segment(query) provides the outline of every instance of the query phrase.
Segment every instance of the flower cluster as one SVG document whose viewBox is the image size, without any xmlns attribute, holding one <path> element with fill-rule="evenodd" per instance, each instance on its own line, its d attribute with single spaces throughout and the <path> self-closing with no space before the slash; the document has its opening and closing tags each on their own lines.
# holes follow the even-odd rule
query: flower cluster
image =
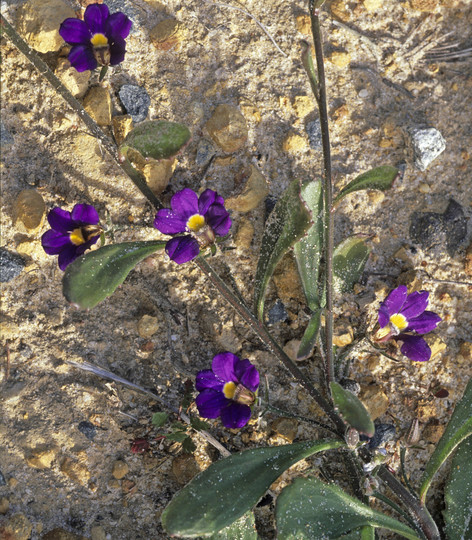
<svg viewBox="0 0 472 540">
<path fill-rule="evenodd" d="M 402 342 L 401 353 L 414 361 L 428 361 L 431 356 L 431 350 L 425 340 L 419 336 L 429 332 L 436 328 L 441 319 L 436 313 L 427 310 L 429 293 L 426 291 L 414 292 L 408 295 L 406 286 L 402 285 L 392 290 L 381 304 L 378 314 L 379 329 L 374 336 L 374 340 L 378 342 L 385 342 L 392 339 Z"/>
<path fill-rule="evenodd" d="M 60 25 L 59 34 L 72 47 L 68 56 L 70 63 L 78 72 L 95 69 L 99 64 L 104 66 L 120 64 L 124 59 L 126 48 L 125 39 L 129 34 L 132 24 L 129 18 L 121 12 L 117 12 L 110 15 L 106 4 L 91 4 L 86 8 L 83 20 L 75 18 L 68 18 Z"/>
<path fill-rule="evenodd" d="M 160 232 L 170 235 L 179 235 L 168 241 L 165 248 L 169 258 L 179 264 L 187 262 L 193 259 L 199 254 L 200 250 L 214 244 L 216 236 L 225 236 L 228 232 L 232 223 L 228 213 L 224 206 L 224 199 L 211 189 L 207 189 L 198 197 L 193 190 L 186 188 L 174 194 L 171 200 L 171 209 L 162 209 L 157 212 L 154 225 Z"/>
<path fill-rule="evenodd" d="M 102 230 L 99 224 L 99 216 L 96 210 L 93 206 L 85 204 L 76 204 L 71 212 L 57 208 L 52 209 L 48 215 L 48 221 L 52 229 L 43 234 L 41 240 L 42 246 L 46 253 L 50 255 L 59 255 L 58 262 L 60 270 L 63 270 L 77 258 L 98 241 Z"/>
<path fill-rule="evenodd" d="M 221 421 L 226 428 L 241 428 L 247 424 L 251 415 L 251 407 L 255 401 L 259 384 L 259 374 L 257 370 L 248 359 L 242 360 L 230 352 L 225 352 L 217 355 L 213 358 L 212 369 L 200 371 L 196 377 L 196 388 L 200 393 L 195 400 L 200 416 L 213 419 L 221 416 Z"/>
</svg>

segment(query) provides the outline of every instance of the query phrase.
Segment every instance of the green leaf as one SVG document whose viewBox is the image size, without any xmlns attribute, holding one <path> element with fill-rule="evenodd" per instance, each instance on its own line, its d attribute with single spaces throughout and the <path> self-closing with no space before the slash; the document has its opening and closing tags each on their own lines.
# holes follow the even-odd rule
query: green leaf
<svg viewBox="0 0 472 540">
<path fill-rule="evenodd" d="M 384 191 L 391 188 L 400 170 L 392 166 L 380 166 L 360 175 L 353 180 L 341 190 L 334 200 L 334 205 L 347 195 L 356 191 L 363 190 L 372 189 Z"/>
<path fill-rule="evenodd" d="M 315 453 L 345 445 L 342 441 L 327 440 L 323 441 L 312 441 L 282 446 L 247 450 L 216 462 L 197 476 L 177 494 L 162 514 L 162 523 L 166 532 L 171 535 L 194 537 L 214 534 L 232 523 L 252 508 L 276 479 L 293 464 Z"/>
<path fill-rule="evenodd" d="M 302 338 L 297 355 L 297 359 L 302 360 L 308 358 L 312 353 L 317 340 L 320 328 L 322 310 L 319 309 L 312 314 L 311 318 Z"/>
<path fill-rule="evenodd" d="M 320 260 L 323 242 L 323 202 L 321 182 L 317 181 L 315 182 L 310 182 L 302 186 L 301 192 L 301 196 L 312 216 L 313 224 L 303 238 L 294 245 L 294 253 L 302 285 L 309 308 L 314 312 L 318 310 L 320 306 L 319 291 L 319 270 Z"/>
<path fill-rule="evenodd" d="M 190 454 L 194 453 L 196 449 L 196 445 L 191 438 L 192 437 L 187 436 L 182 442 L 182 449 L 184 453 L 186 453 Z"/>
<path fill-rule="evenodd" d="M 372 509 L 355 498 L 350 496 L 337 486 L 325 484 L 316 478 L 298 478 L 283 490 L 277 499 L 276 516 L 278 536 L 278 540 L 307 540 L 336 538 L 355 529 L 365 526 L 382 527 L 393 531 L 411 540 L 418 540 L 418 536 L 413 530 L 397 520 Z"/>
<path fill-rule="evenodd" d="M 118 286 L 122 284 L 129 273 L 140 261 L 157 251 L 165 247 L 166 242 L 152 241 L 148 242 L 132 242 L 109 245 L 87 253 L 78 258 L 66 268 L 63 278 L 63 294 L 68 301 L 82 308 L 88 309 L 92 308 L 114 292 Z"/>
<path fill-rule="evenodd" d="M 352 531 L 337 538 L 336 540 L 375 540 L 375 528 L 368 525 L 360 529 L 356 529 Z"/>
<path fill-rule="evenodd" d="M 333 257 L 334 290 L 339 294 L 349 292 L 358 281 L 361 276 L 370 253 L 370 249 L 366 244 L 362 238 L 351 236 L 342 241 L 334 250 Z"/>
<path fill-rule="evenodd" d="M 311 216 L 301 199 L 300 192 L 301 188 L 299 181 L 295 180 L 288 187 L 275 206 L 268 219 L 262 240 L 261 250 L 255 280 L 255 310 L 259 319 L 263 321 L 264 302 L 267 285 L 278 263 L 289 249 L 306 233 L 311 224 Z"/>
<path fill-rule="evenodd" d="M 446 510 L 444 511 L 445 529 L 447 540 L 464 540 L 467 538 L 472 538 L 472 437 L 469 437 L 460 444 L 452 460 L 450 475 L 445 488 L 445 496 Z"/>
<path fill-rule="evenodd" d="M 151 421 L 154 426 L 159 427 L 163 426 L 166 422 L 168 418 L 168 414 L 164 412 L 157 412 L 152 415 L 152 417 Z"/>
<path fill-rule="evenodd" d="M 472 434 L 472 378 L 468 384 L 462 398 L 457 404 L 455 409 L 443 435 L 437 445 L 426 466 L 422 479 L 420 491 L 420 497 L 422 502 L 424 502 L 433 477 L 448 457 L 462 441 Z"/>
<path fill-rule="evenodd" d="M 133 129 L 127 136 L 120 147 L 121 152 L 125 157 L 130 148 L 139 152 L 145 158 L 152 158 L 157 160 L 170 158 L 177 154 L 180 150 L 189 140 L 191 136 L 190 130 L 183 124 L 160 120 L 143 122 Z"/>
<path fill-rule="evenodd" d="M 211 429 L 211 425 L 208 423 L 200 419 L 195 417 L 191 417 L 190 420 L 190 424 L 192 428 L 198 431 Z"/>
<path fill-rule="evenodd" d="M 352 427 L 361 433 L 363 433 L 369 437 L 373 436 L 375 432 L 375 427 L 371 418 L 367 410 L 361 401 L 351 392 L 344 389 L 341 385 L 336 382 L 330 382 L 330 388 L 334 403 L 344 421 L 348 423 Z"/>
<path fill-rule="evenodd" d="M 166 439 L 177 442 L 182 443 L 186 440 L 185 439 L 189 438 L 186 432 L 180 431 L 176 431 L 176 432 L 165 434 Z"/>
<path fill-rule="evenodd" d="M 255 528 L 255 520 L 253 512 L 247 512 L 243 516 L 227 527 L 216 533 L 210 536 L 211 540 L 257 540 L 257 532 Z"/>
</svg>

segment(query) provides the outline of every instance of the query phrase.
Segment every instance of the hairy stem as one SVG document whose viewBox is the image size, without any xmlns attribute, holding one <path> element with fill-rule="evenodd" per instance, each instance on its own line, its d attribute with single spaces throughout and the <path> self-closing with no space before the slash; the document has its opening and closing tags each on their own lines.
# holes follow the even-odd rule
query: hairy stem
<svg viewBox="0 0 472 540">
<path fill-rule="evenodd" d="M 315 97 L 318 103 L 321 130 L 324 167 L 323 182 L 324 208 L 324 273 L 326 296 L 325 321 L 326 349 L 326 368 L 328 385 L 335 380 L 334 369 L 333 344 L 333 251 L 334 247 L 332 203 L 333 197 L 332 173 L 327 104 L 326 82 L 324 68 L 321 32 L 319 17 L 319 2 L 310 1 L 310 14 L 316 58 L 317 76 Z M 313 88 L 315 83 L 309 78 Z"/>
</svg>

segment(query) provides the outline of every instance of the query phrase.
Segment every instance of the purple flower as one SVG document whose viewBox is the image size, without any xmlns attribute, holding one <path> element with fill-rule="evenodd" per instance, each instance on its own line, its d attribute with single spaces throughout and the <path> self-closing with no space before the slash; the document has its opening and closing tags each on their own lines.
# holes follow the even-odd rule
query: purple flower
<svg viewBox="0 0 472 540">
<path fill-rule="evenodd" d="M 200 371 L 196 377 L 196 388 L 200 393 L 195 400 L 200 416 L 207 418 L 216 418 L 220 416 L 224 426 L 228 428 L 241 428 L 247 424 L 251 415 L 251 407 L 255 401 L 259 382 L 259 374 L 256 368 L 246 359 L 242 360 L 230 352 L 225 352 L 217 355 L 213 358 L 212 369 Z"/>
<path fill-rule="evenodd" d="M 214 244 L 216 236 L 225 236 L 228 232 L 232 223 L 228 213 L 224 206 L 224 199 L 211 189 L 207 189 L 198 197 L 193 190 L 186 188 L 174 194 L 171 200 L 171 209 L 160 209 L 156 215 L 154 225 L 160 232 L 170 235 L 188 233 L 173 238 L 167 242 L 165 250 L 171 259 L 180 265 L 193 259 L 198 255 L 200 250 Z"/>
<path fill-rule="evenodd" d="M 73 18 L 67 18 L 60 26 L 59 33 L 64 40 L 72 46 L 68 58 L 72 66 L 79 72 L 96 69 L 97 65 L 117 65 L 124 60 L 126 49 L 125 39 L 129 34 L 132 24 L 129 18 L 121 12 L 117 12 L 110 15 L 106 4 L 91 4 L 85 9 L 84 20 Z"/>
<path fill-rule="evenodd" d="M 43 248 L 48 255 L 59 255 L 58 262 L 60 270 L 63 270 L 78 257 L 97 242 L 102 230 L 98 224 L 99 220 L 99 216 L 96 210 L 93 206 L 84 204 L 76 204 L 71 213 L 60 208 L 55 208 L 50 211 L 48 215 L 48 221 L 52 228 L 43 234 L 41 240 Z"/>
<path fill-rule="evenodd" d="M 379 329 L 374 336 L 374 341 L 383 342 L 393 339 L 402 342 L 401 353 L 414 361 L 428 361 L 431 356 L 431 350 L 424 339 L 417 334 L 425 334 L 435 329 L 441 319 L 436 313 L 427 310 L 429 293 L 426 291 L 414 292 L 408 295 L 406 286 L 401 285 L 389 293 L 385 300 L 381 303 L 378 314 Z"/>
</svg>

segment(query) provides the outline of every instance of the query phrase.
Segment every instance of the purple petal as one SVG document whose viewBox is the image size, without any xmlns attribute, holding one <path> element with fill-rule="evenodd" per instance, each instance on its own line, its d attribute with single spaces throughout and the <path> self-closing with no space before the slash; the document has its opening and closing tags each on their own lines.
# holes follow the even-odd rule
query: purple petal
<svg viewBox="0 0 472 540">
<path fill-rule="evenodd" d="M 169 209 L 162 209 L 157 212 L 156 217 L 154 223 L 154 227 L 158 229 L 161 233 L 166 234 L 177 234 L 182 233 L 186 231 L 186 224 L 187 220 L 182 218 L 182 217 Z"/>
<path fill-rule="evenodd" d="M 71 217 L 71 213 L 67 211 L 57 207 L 51 210 L 48 215 L 48 221 L 51 227 L 55 230 L 64 233 L 71 231 L 75 228 L 74 223 Z"/>
<path fill-rule="evenodd" d="M 72 66 L 79 72 L 83 72 L 89 70 L 94 70 L 98 64 L 93 52 L 92 45 L 77 45 L 73 46 L 68 55 L 68 59 Z"/>
<path fill-rule="evenodd" d="M 442 320 L 440 316 L 433 312 L 429 311 L 425 311 L 419 316 L 414 319 L 409 320 L 409 324 L 407 328 L 408 331 L 414 331 L 419 334 L 425 334 L 435 329 L 438 324 Z"/>
<path fill-rule="evenodd" d="M 186 235 L 184 236 L 176 237 L 167 242 L 166 247 L 166 252 L 170 258 L 172 260 L 178 264 L 183 264 L 195 258 L 199 252 L 198 242 L 190 236 Z"/>
<path fill-rule="evenodd" d="M 208 210 L 205 216 L 205 220 L 214 231 L 216 235 L 221 236 L 225 236 L 228 232 L 231 226 L 232 222 L 226 209 L 222 205 L 216 204 L 212 204 Z"/>
<path fill-rule="evenodd" d="M 232 402 L 221 410 L 221 420 L 224 426 L 231 429 L 235 429 L 244 427 L 248 422 L 250 418 L 251 414 L 251 408 L 247 405 Z"/>
<path fill-rule="evenodd" d="M 77 253 L 77 247 L 71 244 L 71 245 L 65 247 L 59 254 L 58 263 L 60 269 L 64 271 L 68 265 L 72 263 L 81 253 Z"/>
<path fill-rule="evenodd" d="M 47 254 L 52 255 L 56 255 L 60 253 L 66 245 L 72 245 L 68 234 L 53 230 L 48 230 L 42 235 L 41 239 L 41 243 L 44 250 Z"/>
<path fill-rule="evenodd" d="M 231 381 L 235 382 L 239 382 L 239 381 L 236 375 L 235 368 L 237 364 L 240 360 L 237 356 L 230 352 L 218 353 L 213 359 L 212 364 L 212 369 L 216 376 L 221 380 L 227 382 Z"/>
<path fill-rule="evenodd" d="M 71 216 L 72 220 L 81 225 L 94 225 L 98 224 L 99 220 L 99 216 L 97 211 L 92 205 L 82 204 L 76 204 L 71 212 Z"/>
<path fill-rule="evenodd" d="M 105 23 L 109 16 L 109 10 L 106 4 L 90 4 L 86 9 L 84 15 L 84 20 L 88 27 L 89 27 L 92 34 L 100 33 L 105 34 Z"/>
<path fill-rule="evenodd" d="M 409 294 L 401 310 L 401 314 L 405 316 L 408 321 L 419 316 L 420 314 L 424 312 L 428 304 L 429 292 L 425 291 L 415 292 Z"/>
<path fill-rule="evenodd" d="M 205 215 L 209 207 L 214 203 L 217 196 L 217 192 L 210 189 L 206 189 L 200 196 L 198 200 L 199 214 Z"/>
<path fill-rule="evenodd" d="M 171 200 L 171 205 L 172 209 L 175 213 L 180 216 L 187 221 L 189 217 L 199 212 L 198 203 L 198 197 L 196 193 L 192 190 L 188 188 L 185 188 L 174 195 Z"/>
<path fill-rule="evenodd" d="M 195 386 L 196 390 L 200 392 L 206 389 L 212 389 L 216 391 L 222 392 L 225 383 L 216 377 L 212 370 L 203 370 L 197 373 Z"/>
<path fill-rule="evenodd" d="M 59 33 L 61 36 L 67 43 L 72 45 L 77 44 L 89 44 L 91 38 L 91 34 L 87 24 L 83 21 L 79 19 L 75 18 L 68 18 L 62 22 L 60 26 Z"/>
<path fill-rule="evenodd" d="M 118 38 L 125 39 L 129 34 L 132 24 L 131 20 L 122 12 L 116 12 L 111 15 L 105 22 L 105 34 L 115 39 Z"/>
<path fill-rule="evenodd" d="M 126 49 L 126 44 L 124 39 L 117 37 L 114 41 L 110 46 L 110 65 L 114 66 L 120 64 L 124 60 Z"/>
<path fill-rule="evenodd" d="M 224 397 L 224 394 L 211 389 L 205 389 L 196 398 L 195 402 L 199 412 L 200 416 L 207 418 L 217 418 L 220 414 L 222 409 L 231 402 L 231 401 Z"/>
<path fill-rule="evenodd" d="M 251 364 L 250 360 L 245 359 L 239 361 L 235 367 L 235 373 L 239 381 L 244 387 L 253 392 L 255 392 L 259 386 L 260 380 L 259 374 L 255 366 Z"/>
<path fill-rule="evenodd" d="M 399 313 L 407 297 L 407 287 L 401 284 L 400 286 L 392 290 L 386 298 L 381 304 L 379 309 L 378 318 L 379 324 L 382 329 L 388 324 L 391 314 Z"/>
<path fill-rule="evenodd" d="M 431 349 L 423 338 L 418 336 L 413 336 L 402 334 L 395 338 L 395 339 L 403 342 L 401 349 L 402 354 L 406 356 L 413 361 L 417 361 L 421 362 L 430 360 L 431 354 Z"/>
</svg>

